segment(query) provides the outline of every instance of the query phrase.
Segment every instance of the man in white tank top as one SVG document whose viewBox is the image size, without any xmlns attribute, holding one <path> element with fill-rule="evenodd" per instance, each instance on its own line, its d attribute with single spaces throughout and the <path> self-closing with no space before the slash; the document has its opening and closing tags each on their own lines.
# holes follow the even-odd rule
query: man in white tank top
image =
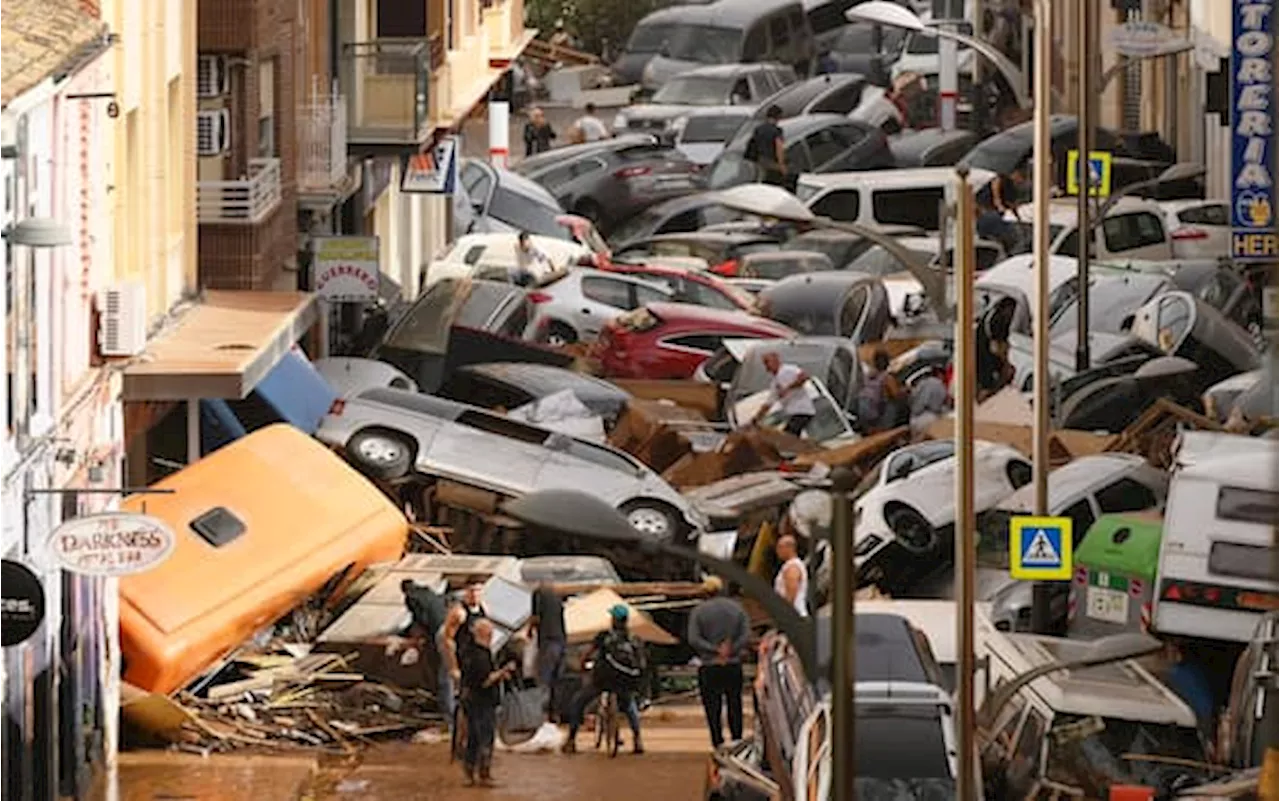
<svg viewBox="0 0 1280 801">
<path fill-rule="evenodd" d="M 790 535 L 783 535 L 776 544 L 776 554 L 781 564 L 774 583 L 775 591 L 792 605 L 800 616 L 807 617 L 808 578 L 806 564 L 799 558 L 796 538 Z"/>
</svg>

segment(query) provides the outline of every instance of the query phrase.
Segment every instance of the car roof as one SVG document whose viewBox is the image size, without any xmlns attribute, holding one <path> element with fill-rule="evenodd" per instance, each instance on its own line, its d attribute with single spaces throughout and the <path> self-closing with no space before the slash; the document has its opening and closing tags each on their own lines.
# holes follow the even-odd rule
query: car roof
<svg viewBox="0 0 1280 801">
<path fill-rule="evenodd" d="M 782 338 L 793 337 L 797 335 L 793 330 L 781 323 L 741 310 L 729 310 L 684 303 L 657 302 L 645 305 L 650 312 L 663 321 L 671 322 L 690 323 L 755 330 L 772 334 Z"/>
<path fill-rule="evenodd" d="M 719 231 L 701 230 L 699 231 L 660 234 L 645 238 L 628 245 L 628 248 L 638 244 L 653 242 L 657 243 L 666 242 L 697 242 L 738 244 L 759 242 L 768 244 L 777 242 L 776 238 L 750 231 Z"/>
<path fill-rule="evenodd" d="M 816 113 L 814 114 L 805 114 L 782 120 L 779 125 L 785 139 L 804 136 L 812 131 L 838 124 L 848 124 L 857 127 L 859 124 L 845 116 L 831 113 Z"/>
<path fill-rule="evenodd" d="M 807 186 L 817 187 L 821 189 L 863 186 L 874 189 L 890 186 L 938 185 L 954 180 L 957 172 L 951 167 L 917 167 L 886 170 L 851 171 L 824 173 L 806 173 L 800 176 L 799 181 Z M 994 172 L 979 168 L 970 169 L 968 183 L 976 187 L 984 185 L 997 177 Z"/>
<path fill-rule="evenodd" d="M 512 166 L 511 171 L 526 176 L 530 172 L 537 172 L 559 166 L 570 160 L 606 153 L 614 153 L 629 149 L 650 146 L 665 147 L 657 135 L 644 133 L 624 133 L 624 134 L 593 142 L 563 146 L 550 151 L 523 159 Z"/>
<path fill-rule="evenodd" d="M 1018 290 L 1029 299 L 1033 296 L 1035 275 L 1033 254 L 1020 254 L 1006 259 L 994 265 L 976 278 L 975 287 L 979 289 L 986 287 L 1006 287 Z M 1051 255 L 1048 262 L 1050 291 L 1076 276 L 1078 261 L 1073 257 Z"/>
<path fill-rule="evenodd" d="M 1185 199 L 1158 201 L 1158 205 L 1167 212 L 1172 213 L 1176 213 L 1191 208 L 1209 206 L 1229 206 L 1229 200 L 1214 198 L 1207 199 Z"/>
<path fill-rule="evenodd" d="M 931 684 L 933 680 L 924 663 L 924 658 L 917 646 L 910 621 L 900 614 L 881 612 L 866 613 L 857 611 L 855 634 L 856 643 L 855 680 L 861 682 L 882 682 Z M 830 665 L 833 653 L 829 626 L 818 626 L 816 630 L 819 634 L 816 645 L 819 665 Z M 819 611 L 819 617 L 830 616 L 829 607 Z"/>
<path fill-rule="evenodd" d="M 490 362 L 460 366 L 458 371 L 474 373 L 523 388 L 535 395 L 546 395 L 565 388 L 588 390 L 598 395 L 614 395 L 624 398 L 629 397 L 626 392 L 610 382 L 576 371 L 556 366 L 527 362 Z"/>
<path fill-rule="evenodd" d="M 768 291 L 770 302 L 776 305 L 786 305 L 797 301 L 808 303 L 811 297 L 827 294 L 863 283 L 872 283 L 878 280 L 874 277 L 864 273 L 845 270 L 834 270 L 793 275 L 779 281 Z M 840 302 L 841 297 L 831 296 L 832 304 Z"/>
<path fill-rule="evenodd" d="M 693 25 L 706 25 L 718 27 L 738 26 L 755 21 L 772 13 L 778 9 L 794 6 L 801 10 L 802 6 L 799 0 L 718 0 L 704 5 L 686 5 L 676 6 L 665 10 L 660 17 L 655 19 L 656 14 L 648 16 L 642 22 L 686 23 Z"/>
<path fill-rule="evenodd" d="M 1051 471 L 1048 477 L 1048 504 L 1051 509 L 1074 500 L 1094 488 L 1134 471 L 1147 463 L 1141 456 L 1122 453 L 1104 453 L 1083 456 Z M 998 508 L 1009 511 L 1029 513 L 1034 507 L 1035 484 L 1027 484 L 998 504 Z"/>
<path fill-rule="evenodd" d="M 384 404 L 433 417 L 448 420 L 456 420 L 462 413 L 472 410 L 487 411 L 475 407 L 428 394 L 399 389 L 379 387 L 367 390 L 348 402 L 348 404 L 358 404 L 362 401 L 366 401 Z"/>
</svg>

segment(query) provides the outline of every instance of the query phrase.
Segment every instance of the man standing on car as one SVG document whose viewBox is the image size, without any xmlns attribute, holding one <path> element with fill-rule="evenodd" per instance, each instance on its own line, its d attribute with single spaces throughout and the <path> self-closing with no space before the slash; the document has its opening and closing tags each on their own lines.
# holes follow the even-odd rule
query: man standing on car
<svg viewBox="0 0 1280 801">
<path fill-rule="evenodd" d="M 556 690 L 564 671 L 566 645 L 566 628 L 562 600 L 551 584 L 547 582 L 539 582 L 532 596 L 532 613 L 530 623 L 530 632 L 536 632 L 537 640 L 536 672 L 539 685 L 547 688 L 549 717 L 553 722 L 558 718 L 559 708 Z"/>
<path fill-rule="evenodd" d="M 800 436 L 817 411 L 807 391 L 808 376 L 799 366 L 783 363 L 777 353 L 769 352 L 762 356 L 763 365 L 772 377 L 769 394 L 749 424 L 756 425 L 767 415 L 774 404 L 779 405 L 786 419 L 785 430 L 794 436 Z"/>
<path fill-rule="evenodd" d="M 766 111 L 765 120 L 756 126 L 746 148 L 745 157 L 759 168 L 761 182 L 786 188 L 787 183 L 785 149 L 783 133 L 778 124 L 782 115 L 781 107 L 772 104 Z"/>
<path fill-rule="evenodd" d="M 686 640 L 694 650 L 700 662 L 698 669 L 698 686 L 713 747 L 718 749 L 723 744 L 722 708 L 726 707 L 731 741 L 741 740 L 743 733 L 743 672 L 741 658 L 749 642 L 750 626 L 747 614 L 737 601 L 726 596 L 723 582 L 714 576 L 706 582 L 715 595 L 699 604 L 689 616 Z"/>
</svg>

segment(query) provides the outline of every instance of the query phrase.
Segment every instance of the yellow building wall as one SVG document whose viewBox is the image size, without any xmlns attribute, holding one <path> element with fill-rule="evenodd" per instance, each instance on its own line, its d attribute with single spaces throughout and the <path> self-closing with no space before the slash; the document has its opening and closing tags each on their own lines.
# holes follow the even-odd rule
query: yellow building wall
<svg viewBox="0 0 1280 801">
<path fill-rule="evenodd" d="M 117 280 L 142 280 L 147 287 L 148 315 L 154 321 L 171 309 L 177 301 L 197 291 L 197 257 L 195 144 L 196 6 L 192 0 L 104 0 L 101 5 L 102 18 L 120 38 L 114 48 L 116 95 L 120 110 L 116 128 L 112 210 L 115 216 L 114 247 Z"/>
</svg>

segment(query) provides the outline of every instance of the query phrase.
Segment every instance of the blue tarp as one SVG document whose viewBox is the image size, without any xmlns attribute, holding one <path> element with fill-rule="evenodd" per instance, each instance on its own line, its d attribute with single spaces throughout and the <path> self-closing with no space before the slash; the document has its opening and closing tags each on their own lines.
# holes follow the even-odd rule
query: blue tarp
<svg viewBox="0 0 1280 801">
<path fill-rule="evenodd" d="M 201 400 L 202 436 L 202 450 L 206 454 L 244 436 L 249 432 L 273 423 L 285 422 L 310 435 L 315 433 L 321 420 L 338 396 L 336 391 L 314 368 L 303 353 L 295 349 L 285 354 L 277 364 L 258 384 L 246 399 L 234 401 L 218 400 Z"/>
</svg>

